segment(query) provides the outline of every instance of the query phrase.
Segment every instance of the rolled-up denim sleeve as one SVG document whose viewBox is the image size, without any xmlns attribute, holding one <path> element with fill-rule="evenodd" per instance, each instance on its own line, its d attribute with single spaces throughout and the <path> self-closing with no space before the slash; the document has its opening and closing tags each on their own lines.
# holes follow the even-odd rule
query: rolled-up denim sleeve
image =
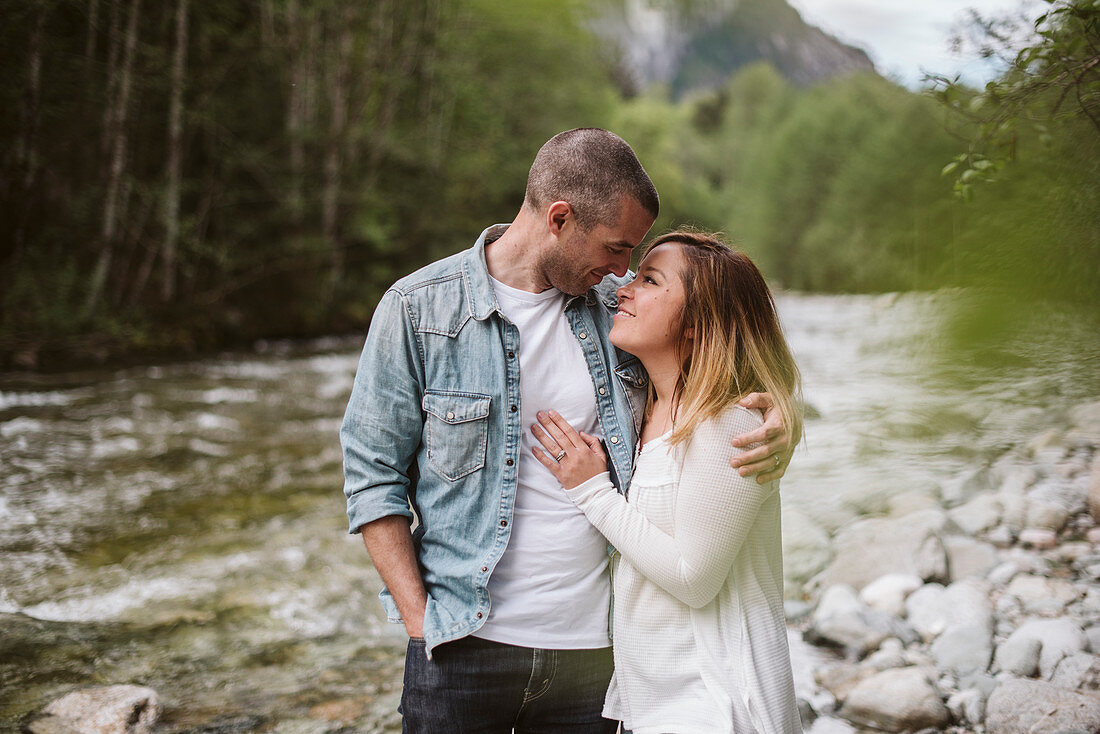
<svg viewBox="0 0 1100 734">
<path fill-rule="evenodd" d="M 421 439 L 424 421 L 421 406 L 423 375 L 416 334 L 402 294 L 391 289 L 381 299 L 374 313 L 357 370 L 351 395 L 340 432 L 343 455 L 349 533 L 357 533 L 362 525 L 383 517 L 398 515 L 413 518 L 408 503 L 411 482 L 415 476 L 412 467 Z"/>
</svg>

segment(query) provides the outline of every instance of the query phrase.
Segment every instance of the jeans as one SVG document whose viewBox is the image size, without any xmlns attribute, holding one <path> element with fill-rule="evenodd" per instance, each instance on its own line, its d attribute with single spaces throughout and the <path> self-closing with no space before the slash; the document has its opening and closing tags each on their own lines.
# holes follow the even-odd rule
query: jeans
<svg viewBox="0 0 1100 734">
<path fill-rule="evenodd" d="M 411 639 L 407 649 L 401 707 L 404 734 L 510 734 L 554 734 L 568 731 L 577 734 L 615 734 L 618 723 L 601 717 L 604 698 L 613 670 L 611 649 L 575 650 L 547 650 L 519 647 L 468 636 L 436 647 L 431 660 L 426 658 L 423 640 Z"/>
</svg>

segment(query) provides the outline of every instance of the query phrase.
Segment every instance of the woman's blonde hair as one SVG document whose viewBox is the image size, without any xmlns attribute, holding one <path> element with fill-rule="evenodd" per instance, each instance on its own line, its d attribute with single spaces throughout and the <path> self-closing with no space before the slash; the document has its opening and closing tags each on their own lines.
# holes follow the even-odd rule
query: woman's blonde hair
<svg viewBox="0 0 1100 734">
<path fill-rule="evenodd" d="M 648 246 L 647 252 L 663 244 L 679 244 L 683 255 L 684 305 L 679 319 L 683 357 L 675 396 L 674 429 L 669 441 L 676 445 L 688 438 L 699 422 L 714 416 L 752 392 L 769 392 L 796 444 L 801 435 L 801 376 L 782 331 L 772 295 L 760 271 L 746 255 L 730 248 L 713 235 L 680 230 L 661 235 Z M 649 406 L 655 398 L 651 384 Z M 691 340 L 683 337 L 690 332 Z"/>
</svg>

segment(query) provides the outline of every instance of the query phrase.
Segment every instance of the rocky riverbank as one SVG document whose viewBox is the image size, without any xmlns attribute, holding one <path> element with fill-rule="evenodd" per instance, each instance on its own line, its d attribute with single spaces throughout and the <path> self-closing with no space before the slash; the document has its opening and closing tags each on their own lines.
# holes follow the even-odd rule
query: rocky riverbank
<svg viewBox="0 0 1100 734">
<path fill-rule="evenodd" d="M 358 343 L 260 344 L 254 352 L 141 368 L 52 375 L 9 375 L 0 392 L 0 582 L 0 731 L 71 730 L 98 711 L 125 726 L 162 713 L 150 729 L 163 734 L 212 734 L 249 731 L 396 733 L 404 642 L 401 629 L 387 625 L 374 593 L 381 584 L 358 539 L 347 535 L 341 495 L 341 458 L 336 436 L 358 360 Z M 1054 688 L 1074 694 L 1096 688 L 1086 680 L 1075 691 L 1062 686 L 1078 664 L 1092 668 L 1096 651 L 1097 522 L 1085 511 L 1100 438 L 1097 415 L 1099 332 L 1091 323 L 1044 313 L 1026 343 L 1001 343 L 996 358 L 952 351 L 945 360 L 940 337 L 943 295 L 832 296 L 785 294 L 777 299 L 815 410 L 807 422 L 808 443 L 783 479 L 784 549 L 796 681 L 809 731 L 818 734 L 936 721 L 939 731 L 1000 731 L 993 709 L 1018 711 L 1020 697 L 1066 711 Z M 980 628 L 974 653 L 969 632 L 950 632 L 965 621 Z M 957 620 L 964 603 L 989 612 Z M 972 673 L 953 654 L 979 657 Z M 87 692 L 49 710 L 50 704 L 74 692 Z M 891 690 L 885 704 L 872 693 Z"/>
<path fill-rule="evenodd" d="M 842 526 L 825 546 L 820 538 L 830 536 L 799 515 L 795 527 L 785 527 L 788 562 L 793 573 L 820 565 L 823 552 L 831 559 L 804 586 L 805 601 L 788 602 L 788 615 L 806 643 L 833 651 L 834 661 L 815 667 L 813 691 L 803 694 L 802 708 L 808 730 L 832 734 L 869 728 L 893 732 L 925 730 L 1009 734 L 1100 732 L 1100 401 L 1072 409 L 1065 427 L 1039 430 L 1031 440 L 945 484 L 938 492 L 907 492 L 890 498 L 885 516 L 857 518 Z"/>
</svg>

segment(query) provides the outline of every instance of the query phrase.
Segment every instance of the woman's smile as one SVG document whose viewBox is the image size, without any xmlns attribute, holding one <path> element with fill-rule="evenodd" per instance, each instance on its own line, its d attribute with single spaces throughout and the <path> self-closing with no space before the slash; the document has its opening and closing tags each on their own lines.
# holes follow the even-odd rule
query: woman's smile
<svg viewBox="0 0 1100 734">
<path fill-rule="evenodd" d="M 683 310 L 685 293 L 681 275 L 685 258 L 678 244 L 668 243 L 658 246 L 649 252 L 639 266 L 636 278 L 618 290 L 619 303 L 609 337 L 613 344 L 637 356 L 665 350 L 678 355 L 680 349 L 681 315 Z"/>
</svg>

